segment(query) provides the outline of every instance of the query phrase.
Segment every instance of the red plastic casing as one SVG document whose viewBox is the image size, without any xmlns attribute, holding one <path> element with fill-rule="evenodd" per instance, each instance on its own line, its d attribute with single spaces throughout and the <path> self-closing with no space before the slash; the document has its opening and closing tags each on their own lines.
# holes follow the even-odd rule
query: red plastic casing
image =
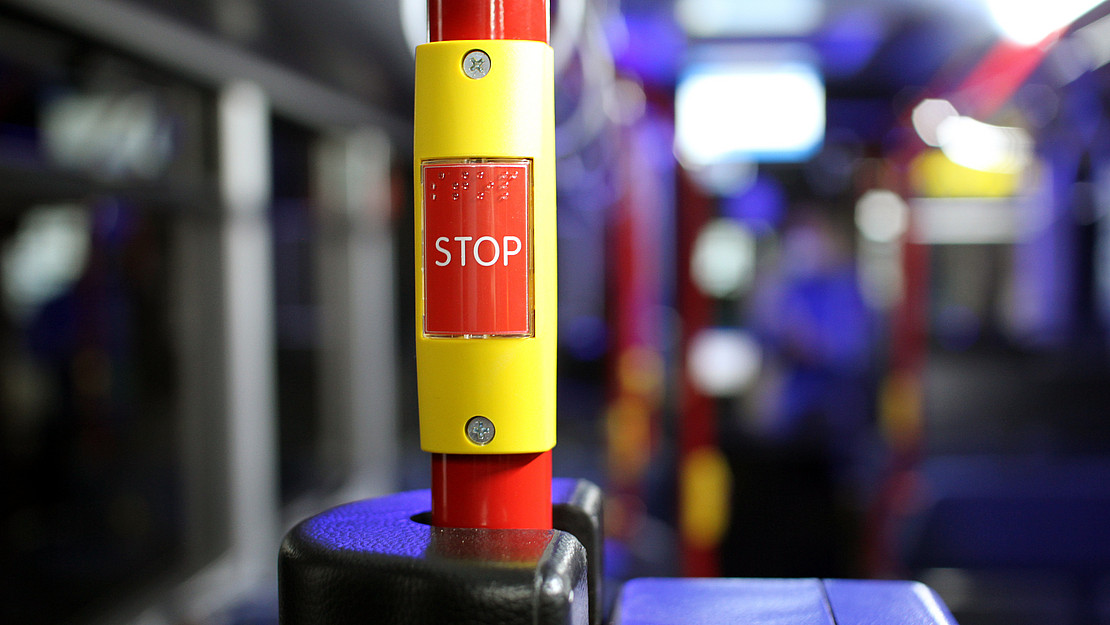
<svg viewBox="0 0 1110 625">
<path fill-rule="evenodd" d="M 551 529 L 551 450 L 540 453 L 514 454 L 432 454 L 432 524 L 439 527 L 511 529 Z M 429 41 L 508 39 L 548 42 L 548 0 L 428 0 Z"/>
<path fill-rule="evenodd" d="M 530 161 L 493 162 L 436 162 L 423 164 L 424 180 L 423 268 L 425 294 L 424 333 L 429 336 L 523 337 L 532 335 L 530 188 Z"/>
</svg>

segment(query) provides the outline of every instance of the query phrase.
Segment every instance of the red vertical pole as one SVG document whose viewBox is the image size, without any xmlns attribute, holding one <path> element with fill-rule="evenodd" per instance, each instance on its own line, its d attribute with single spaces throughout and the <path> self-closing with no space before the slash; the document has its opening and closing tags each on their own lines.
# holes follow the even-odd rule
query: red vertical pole
<svg viewBox="0 0 1110 625">
<path fill-rule="evenodd" d="M 679 397 L 680 428 L 678 438 L 680 482 L 679 480 L 681 568 L 683 575 L 691 577 L 715 577 L 721 572 L 717 547 L 692 540 L 682 520 L 685 513 L 680 508 L 687 502 L 684 490 L 692 486 L 682 474 L 687 460 L 700 450 L 716 449 L 718 445 L 717 410 L 714 399 L 699 391 L 693 384 L 687 372 L 685 359 L 683 359 Z M 682 354 L 686 351 L 695 336 L 712 324 L 713 303 L 694 283 L 690 270 L 694 243 L 699 233 L 713 215 L 713 200 L 695 186 L 688 173 L 680 169 L 678 176 L 679 209 L 677 218 L 678 252 L 680 271 L 678 277 L 678 311 L 683 322 L 681 336 Z"/>
<path fill-rule="evenodd" d="M 428 0 L 429 41 L 501 39 L 548 42 L 548 4 L 546 0 Z"/>
<path fill-rule="evenodd" d="M 520 529 L 551 529 L 551 482 L 552 474 L 551 451 L 538 453 L 473 455 L 432 453 L 432 524 L 441 527 Z M 429 41 L 508 39 L 548 42 L 548 0 L 428 0 Z"/>
</svg>

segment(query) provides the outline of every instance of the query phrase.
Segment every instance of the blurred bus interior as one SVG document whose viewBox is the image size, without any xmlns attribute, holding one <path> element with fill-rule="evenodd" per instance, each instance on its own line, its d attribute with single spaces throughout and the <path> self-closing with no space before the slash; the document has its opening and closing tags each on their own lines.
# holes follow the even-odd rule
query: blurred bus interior
<svg viewBox="0 0 1110 625">
<path fill-rule="evenodd" d="M 551 0 L 556 81 L 560 270 L 559 441 L 555 473 L 594 480 L 606 491 L 607 576 L 616 582 L 638 576 L 852 577 L 921 579 L 936 588 L 962 625 L 1110 623 L 1110 140 L 1110 2 L 957 0 Z M 296 521 L 332 504 L 429 485 L 428 463 L 417 442 L 412 309 L 412 50 L 426 38 L 422 0 L 0 0 L 0 588 L 0 621 L 8 623 L 276 624 L 276 555 L 281 535 Z"/>
</svg>

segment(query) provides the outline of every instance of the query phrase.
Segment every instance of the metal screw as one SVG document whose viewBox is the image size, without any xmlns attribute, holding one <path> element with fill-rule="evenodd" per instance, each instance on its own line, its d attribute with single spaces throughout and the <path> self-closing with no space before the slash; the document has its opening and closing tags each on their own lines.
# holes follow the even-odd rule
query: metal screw
<svg viewBox="0 0 1110 625">
<path fill-rule="evenodd" d="M 491 66 L 491 60 L 487 53 L 481 50 L 470 50 L 464 57 L 462 64 L 462 68 L 465 75 L 472 79 L 480 79 L 486 76 L 490 70 Z"/>
<path fill-rule="evenodd" d="M 485 445 L 491 442 L 495 435 L 495 426 L 489 419 L 483 416 L 475 416 L 468 420 L 465 427 L 466 434 L 470 441 L 478 445 Z"/>
</svg>

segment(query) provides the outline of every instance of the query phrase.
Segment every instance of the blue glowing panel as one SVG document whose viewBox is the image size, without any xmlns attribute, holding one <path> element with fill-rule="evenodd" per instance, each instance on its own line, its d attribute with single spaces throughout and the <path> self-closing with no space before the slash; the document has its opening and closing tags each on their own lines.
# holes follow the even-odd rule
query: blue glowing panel
<svg viewBox="0 0 1110 625">
<path fill-rule="evenodd" d="M 739 61 L 711 60 L 690 64 L 680 78 L 676 92 L 676 151 L 684 164 L 695 166 L 731 162 L 799 162 L 807 160 L 822 146 L 826 124 L 825 88 L 823 80 L 814 63 L 803 60 L 783 59 L 769 55 Z"/>
</svg>

